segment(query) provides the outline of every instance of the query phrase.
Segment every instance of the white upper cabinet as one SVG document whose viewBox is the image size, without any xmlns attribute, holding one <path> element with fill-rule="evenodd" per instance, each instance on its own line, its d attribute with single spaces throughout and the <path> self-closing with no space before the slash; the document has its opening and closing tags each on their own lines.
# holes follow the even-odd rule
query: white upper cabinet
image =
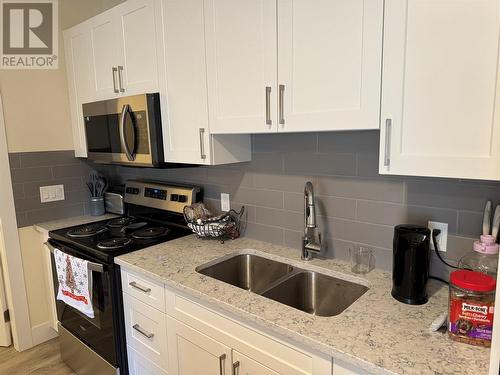
<svg viewBox="0 0 500 375">
<path fill-rule="evenodd" d="M 133 95 L 147 92 L 149 93 L 158 91 L 158 55 L 161 48 L 161 42 L 159 30 L 161 30 L 161 17 L 157 19 L 155 16 L 160 12 L 159 6 L 157 1 L 149 0 L 130 0 L 117 7 L 119 58 L 120 63 L 117 65 L 119 82 L 120 88 L 128 95 Z"/>
<path fill-rule="evenodd" d="M 204 4 L 203 0 L 163 0 L 162 5 L 163 25 L 162 37 L 165 53 L 164 62 L 160 68 L 160 95 L 163 99 L 161 105 L 166 160 L 173 162 L 208 165 L 239 162 L 251 160 L 251 140 L 250 135 L 224 135 L 212 136 L 211 131 L 215 123 L 209 124 L 207 81 L 207 66 L 205 54 L 205 33 Z"/>
<path fill-rule="evenodd" d="M 120 93 L 118 89 L 118 75 L 117 66 L 119 63 L 119 41 L 114 13 L 107 12 L 90 20 L 88 28 L 91 38 L 91 50 L 90 55 L 93 59 L 92 64 L 94 68 L 95 74 L 92 81 L 95 87 L 95 92 L 92 100 L 112 98 Z"/>
<path fill-rule="evenodd" d="M 278 0 L 278 72 L 279 94 L 279 132 L 369 129 L 379 129 L 383 9 L 383 0 Z"/>
<path fill-rule="evenodd" d="M 203 164 L 210 164 L 210 144 L 207 99 L 203 9 L 203 0 L 165 0 L 163 4 L 163 37 L 165 45 L 165 63 L 164 68 L 161 72 L 160 89 L 166 96 L 166 101 L 162 101 L 163 130 L 169 134 L 166 138 L 169 144 L 165 146 L 168 159 L 173 161 Z"/>
<path fill-rule="evenodd" d="M 108 99 L 123 95 L 128 96 L 138 94 L 158 91 L 158 58 L 161 41 L 157 39 L 157 30 L 160 26 L 156 16 L 158 2 L 153 0 L 129 0 L 77 26 L 90 37 L 90 48 L 85 50 L 87 64 L 91 65 L 94 75 L 89 80 L 93 85 L 93 92 L 87 99 L 91 101 Z M 75 75 L 82 81 L 83 72 L 75 70 Z M 70 34 L 75 28 L 65 31 L 65 34 Z"/>
<path fill-rule="evenodd" d="M 210 118 L 213 133 L 249 133 L 319 131 L 357 129 L 379 129 L 383 7 L 383 0 L 238 0 L 206 0 L 205 15 Z"/>
<path fill-rule="evenodd" d="M 498 110 L 500 106 L 497 79 L 498 75 L 500 4 L 498 0 L 462 0 L 458 1 L 440 0 L 385 0 L 385 9 L 381 135 L 380 173 L 389 174 L 449 177 L 500 180 L 500 120 Z"/>
<path fill-rule="evenodd" d="M 66 65 L 68 80 L 69 95 L 71 112 L 71 120 L 73 128 L 73 140 L 75 151 L 75 156 L 80 157 L 87 157 L 86 140 L 81 103 L 92 100 L 95 96 L 95 92 L 94 79 L 95 75 L 94 66 L 92 62 L 92 46 L 91 35 L 86 27 L 77 26 L 64 34 Z"/>
<path fill-rule="evenodd" d="M 205 21 L 209 103 L 211 129 L 212 133 L 248 133 L 277 131 L 277 82 L 276 1 L 264 0 L 205 0 Z"/>
</svg>

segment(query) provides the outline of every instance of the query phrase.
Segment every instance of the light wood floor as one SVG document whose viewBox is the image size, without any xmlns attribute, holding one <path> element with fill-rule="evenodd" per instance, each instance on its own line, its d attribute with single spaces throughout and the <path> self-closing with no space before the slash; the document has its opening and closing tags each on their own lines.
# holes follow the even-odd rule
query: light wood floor
<svg viewBox="0 0 500 375">
<path fill-rule="evenodd" d="M 76 375 L 73 371 L 62 362 L 60 356 L 58 339 L 53 339 L 26 351 L 18 352 L 12 346 L 8 348 L 0 347 L 0 375 L 6 375 Z"/>
</svg>

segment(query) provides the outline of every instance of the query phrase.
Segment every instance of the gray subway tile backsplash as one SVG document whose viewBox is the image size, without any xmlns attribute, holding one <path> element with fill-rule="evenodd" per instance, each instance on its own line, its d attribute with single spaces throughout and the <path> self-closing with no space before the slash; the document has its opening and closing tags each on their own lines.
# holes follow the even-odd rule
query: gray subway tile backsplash
<svg viewBox="0 0 500 375">
<path fill-rule="evenodd" d="M 283 210 L 279 210 L 270 208 L 260 207 L 256 207 L 256 223 L 272 226 L 278 226 L 287 229 L 297 231 L 303 230 L 304 222 L 303 214 L 302 213 Z"/>
<path fill-rule="evenodd" d="M 405 198 L 405 185 L 403 181 L 383 178 L 338 177 L 337 176 L 323 176 L 318 178 L 317 190 L 320 195 L 332 196 L 348 198 L 369 200 L 399 203 L 403 203 Z"/>
<path fill-rule="evenodd" d="M 378 131 L 253 135 L 253 161 L 223 166 L 173 169 L 148 169 L 107 166 L 93 166 L 116 183 L 137 178 L 193 183 L 203 186 L 206 200 L 215 213 L 220 211 L 220 192 L 231 193 L 232 208 L 239 208 L 242 204 L 247 206 L 245 236 L 300 249 L 303 230 L 303 189 L 305 181 L 312 180 L 316 191 L 318 219 L 325 247 L 322 257 L 348 259 L 348 248 L 363 245 L 374 249 L 376 267 L 389 270 L 392 264 L 392 238 L 394 225 L 408 222 L 425 225 L 429 220 L 448 222 L 449 228 L 448 251 L 442 255 L 454 263 L 471 248 L 473 239 L 478 236 L 481 229 L 481 213 L 487 198 L 500 204 L 500 183 L 488 181 L 466 181 L 451 179 L 387 176 L 378 175 L 378 158 L 379 140 Z M 15 199 L 25 211 L 18 210 L 18 222 L 28 225 L 36 221 L 42 221 L 62 215 L 77 215 L 86 210 L 87 200 L 83 194 L 85 177 L 89 169 L 88 165 L 72 157 L 72 150 L 56 156 L 10 154 L 15 187 L 19 188 Z M 66 211 L 63 205 L 45 206 L 30 200 L 30 204 L 20 202 L 26 197 L 37 197 L 38 183 L 64 183 L 68 198 Z M 433 254 L 431 271 L 438 276 L 447 273 Z M 39 156 L 39 170 L 31 174 L 24 171 L 31 168 Z"/>
<path fill-rule="evenodd" d="M 9 156 L 18 227 L 25 227 L 40 222 L 85 214 L 85 209 L 89 199 L 89 194 L 86 187 L 85 182 L 91 169 L 85 162 L 75 158 L 73 150 L 63 151 L 33 152 L 11 153 Z M 65 191 L 65 200 L 53 202 L 41 203 L 40 198 L 40 186 L 58 185 L 63 183 Z"/>
<path fill-rule="evenodd" d="M 371 247 L 375 254 L 377 268 L 391 269 L 393 227 L 398 224 L 410 222 L 424 225 L 430 220 L 447 222 L 449 226 L 448 250 L 444 256 L 455 261 L 471 248 L 473 239 L 479 235 L 480 225 L 478 220 L 486 200 L 500 201 L 500 183 L 488 181 L 467 181 L 446 179 L 388 176 L 378 175 L 378 160 L 379 138 L 377 131 L 360 131 L 356 132 L 341 132 L 294 134 L 269 134 L 253 136 L 253 162 L 234 164 L 226 166 L 163 170 L 145 170 L 129 168 L 103 167 L 115 180 L 122 182 L 128 178 L 151 176 L 161 179 L 197 183 L 203 186 L 208 203 L 215 208 L 219 209 L 221 192 L 231 193 L 232 204 L 236 207 L 243 203 L 248 209 L 246 236 L 286 245 L 297 249 L 301 247 L 303 204 L 303 185 L 308 179 L 314 183 L 317 201 L 318 221 L 325 245 L 323 257 L 348 259 L 348 247 L 363 245 Z M 438 274 L 443 273 L 434 265 Z"/>
</svg>

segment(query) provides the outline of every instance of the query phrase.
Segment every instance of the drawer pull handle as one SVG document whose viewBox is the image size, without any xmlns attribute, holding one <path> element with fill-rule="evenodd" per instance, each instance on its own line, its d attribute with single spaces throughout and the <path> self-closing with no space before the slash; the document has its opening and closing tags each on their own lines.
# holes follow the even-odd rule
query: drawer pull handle
<svg viewBox="0 0 500 375">
<path fill-rule="evenodd" d="M 233 363 L 232 368 L 232 375 L 238 375 L 239 373 L 239 369 L 240 363 L 241 362 L 237 361 Z"/>
<path fill-rule="evenodd" d="M 224 363 L 226 358 L 226 354 L 223 354 L 219 356 L 219 365 L 220 375 L 225 375 L 225 368 Z"/>
<path fill-rule="evenodd" d="M 138 284 L 134 281 L 130 282 L 129 285 L 133 288 L 137 289 L 145 293 L 149 294 L 151 292 L 151 288 L 149 288 L 142 286 Z"/>
<path fill-rule="evenodd" d="M 134 325 L 131 327 L 145 337 L 149 339 L 153 338 L 154 337 L 154 333 L 149 332 L 140 327 L 139 323 Z"/>
</svg>

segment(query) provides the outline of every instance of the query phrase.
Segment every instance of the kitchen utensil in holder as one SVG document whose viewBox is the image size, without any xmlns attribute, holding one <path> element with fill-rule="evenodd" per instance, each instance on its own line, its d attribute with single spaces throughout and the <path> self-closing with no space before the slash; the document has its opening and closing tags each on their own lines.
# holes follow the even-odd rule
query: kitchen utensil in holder
<svg viewBox="0 0 500 375">
<path fill-rule="evenodd" d="M 90 212 L 91 216 L 100 216 L 104 214 L 105 213 L 105 209 L 104 198 L 102 197 L 91 197 L 90 200 Z"/>
<path fill-rule="evenodd" d="M 198 238 L 207 238 L 218 239 L 222 244 L 227 239 L 235 239 L 240 236 L 241 222 L 245 209 L 243 205 L 239 212 L 232 209 L 222 215 L 205 219 L 189 220 L 185 210 L 189 209 L 189 205 L 184 208 L 184 217 L 189 228 L 195 233 Z"/>
</svg>

